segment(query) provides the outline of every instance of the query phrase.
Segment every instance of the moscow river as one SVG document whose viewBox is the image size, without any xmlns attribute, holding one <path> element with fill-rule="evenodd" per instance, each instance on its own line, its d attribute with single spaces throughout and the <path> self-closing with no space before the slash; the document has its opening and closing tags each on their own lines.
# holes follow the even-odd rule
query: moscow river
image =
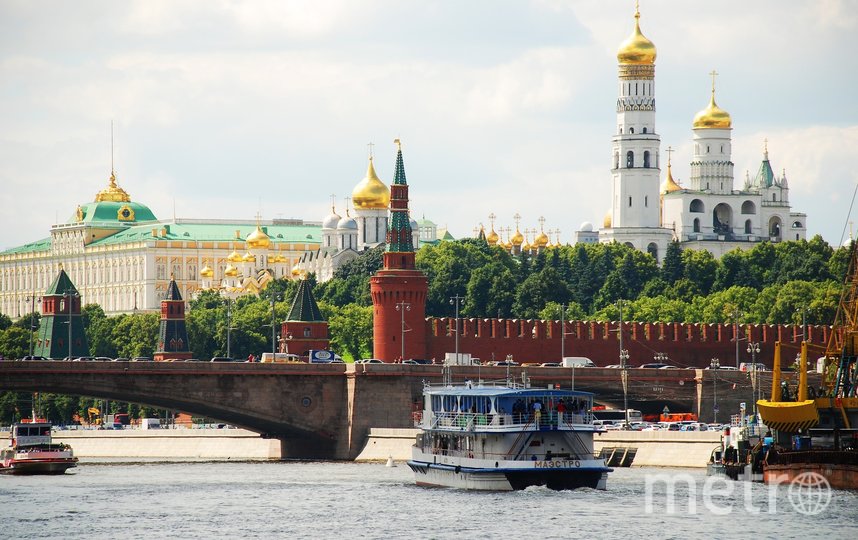
<svg viewBox="0 0 858 540">
<path fill-rule="evenodd" d="M 106 539 L 201 538 L 567 538 L 854 538 L 858 517 L 858 493 L 834 490 L 826 507 L 812 507 L 809 516 L 797 511 L 788 487 L 769 488 L 765 485 L 722 481 L 705 489 L 705 471 L 694 469 L 618 469 L 609 476 L 607 491 L 584 490 L 556 492 L 541 488 L 509 493 L 483 493 L 415 486 L 410 469 L 402 462 L 391 468 L 383 465 L 330 462 L 162 462 L 132 463 L 88 459 L 65 475 L 24 477 L 0 475 L 0 500 L 5 538 L 102 538 Z M 675 491 L 673 511 L 669 511 L 668 491 Z M 681 480 L 675 490 L 668 488 L 668 479 Z"/>
</svg>

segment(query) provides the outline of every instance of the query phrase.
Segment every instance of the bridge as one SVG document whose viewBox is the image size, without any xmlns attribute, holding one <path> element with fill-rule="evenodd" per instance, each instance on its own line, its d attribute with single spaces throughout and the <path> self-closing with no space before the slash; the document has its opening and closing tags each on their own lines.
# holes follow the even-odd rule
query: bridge
<svg viewBox="0 0 858 540">
<path fill-rule="evenodd" d="M 361 452 L 371 427 L 413 427 L 412 412 L 420 407 L 424 382 L 441 383 L 443 369 L 438 365 L 365 364 L 263 364 L 255 363 L 0 361 L 0 390 L 57 393 L 129 402 L 216 419 L 280 440 L 282 455 L 291 458 L 318 459 L 353 459 Z M 687 369 L 629 369 L 628 406 L 647 412 L 659 412 L 666 406 L 673 412 L 698 412 L 702 421 L 712 421 L 715 399 L 720 407 L 719 421 L 726 422 L 743 401 L 752 407 L 752 388 L 749 373 L 735 371 Z M 509 376 L 520 382 L 524 376 L 532 386 L 558 385 L 594 392 L 598 403 L 623 408 L 622 370 L 602 368 L 562 368 L 453 366 L 453 381 L 500 381 Z M 763 373 L 760 382 L 764 395 L 771 387 L 771 374 Z"/>
</svg>

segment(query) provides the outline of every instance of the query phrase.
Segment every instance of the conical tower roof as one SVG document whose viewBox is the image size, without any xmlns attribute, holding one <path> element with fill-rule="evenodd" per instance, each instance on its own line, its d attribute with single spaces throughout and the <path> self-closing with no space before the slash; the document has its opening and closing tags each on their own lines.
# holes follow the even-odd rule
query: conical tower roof
<svg viewBox="0 0 858 540">
<path fill-rule="evenodd" d="M 164 300 L 181 301 L 182 297 L 179 290 L 174 277 L 171 276 L 171 279 L 164 297 Z"/>
<path fill-rule="evenodd" d="M 320 322 L 325 322 L 312 293 L 312 288 L 310 284 L 307 280 L 300 280 L 297 291 L 288 315 L 285 321 Z"/>
<path fill-rule="evenodd" d="M 45 293 L 45 295 L 62 295 L 65 293 L 79 293 L 67 274 L 62 267 L 61 267 L 57 276 Z"/>
</svg>

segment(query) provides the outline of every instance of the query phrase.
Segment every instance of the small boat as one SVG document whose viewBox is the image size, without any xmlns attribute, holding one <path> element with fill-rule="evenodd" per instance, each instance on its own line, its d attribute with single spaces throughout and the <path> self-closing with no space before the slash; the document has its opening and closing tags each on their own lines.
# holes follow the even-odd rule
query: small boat
<svg viewBox="0 0 858 540">
<path fill-rule="evenodd" d="M 51 427 L 50 422 L 26 422 L 13 424 L 9 447 L 0 450 L 0 473 L 19 474 L 63 474 L 68 469 L 77 466 L 78 458 L 74 456 L 70 446 L 60 443 L 56 444 L 52 442 Z"/>
<path fill-rule="evenodd" d="M 550 388 L 536 389 L 507 382 L 497 386 L 471 383 L 424 387 L 424 411 L 416 413 L 415 424 L 421 431 L 412 450 L 412 457 L 408 464 L 415 474 L 417 485 L 500 491 L 520 490 L 532 486 L 543 486 L 556 490 L 580 488 L 606 489 L 607 476 L 613 469 L 606 466 L 605 461 L 594 457 L 593 434 L 604 430 L 593 424 L 593 393 Z"/>
</svg>

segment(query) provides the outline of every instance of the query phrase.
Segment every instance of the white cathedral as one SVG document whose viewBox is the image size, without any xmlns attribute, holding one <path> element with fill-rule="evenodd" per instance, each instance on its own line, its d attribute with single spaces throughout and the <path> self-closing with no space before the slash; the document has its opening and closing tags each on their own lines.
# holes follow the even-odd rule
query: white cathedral
<svg viewBox="0 0 858 540">
<path fill-rule="evenodd" d="M 694 154 L 692 158 L 689 185 L 684 187 L 673 180 L 668 157 L 667 178 L 660 187 L 659 138 L 655 128 L 655 45 L 640 32 L 640 13 L 636 11 L 634 33 L 621 45 L 617 55 L 619 66 L 619 95 L 617 101 L 617 130 L 613 138 L 612 205 L 598 234 L 600 242 L 617 241 L 647 252 L 661 262 L 670 241 L 679 241 L 683 248 L 706 249 L 717 257 L 736 248 L 749 249 L 761 241 L 801 240 L 806 238 L 807 214 L 790 211 L 788 182 L 785 173 L 779 178 L 773 173 L 766 147 L 758 173 L 754 178 L 747 177 L 741 190 L 734 188 L 733 164 L 731 160 L 731 116 L 715 104 L 714 70 L 711 100 L 693 119 Z"/>
</svg>

